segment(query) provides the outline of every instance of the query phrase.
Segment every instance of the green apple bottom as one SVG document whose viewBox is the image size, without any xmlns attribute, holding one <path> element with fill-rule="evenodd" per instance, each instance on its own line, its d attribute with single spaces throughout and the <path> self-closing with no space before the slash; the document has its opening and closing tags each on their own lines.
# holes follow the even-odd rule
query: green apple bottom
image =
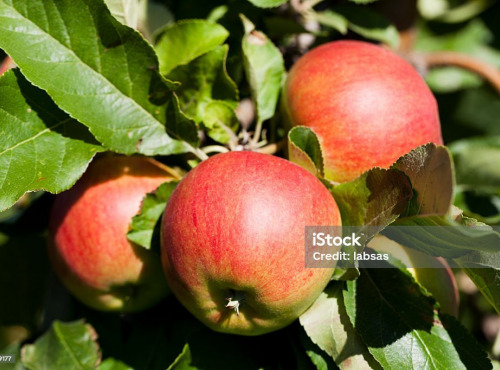
<svg viewBox="0 0 500 370">
<path fill-rule="evenodd" d="M 162 221 L 162 267 L 157 255 L 128 241 L 126 235 L 131 219 L 139 210 L 143 196 L 171 178 L 154 160 L 138 157 L 110 156 L 95 160 L 74 187 L 56 197 L 51 216 L 49 253 L 54 269 L 68 289 L 82 302 L 98 310 L 128 312 L 143 310 L 154 305 L 168 294 L 167 284 L 183 305 L 197 318 L 216 331 L 246 335 L 257 335 L 280 329 L 297 319 L 314 301 L 330 280 L 332 269 L 305 269 L 304 226 L 309 225 L 341 225 L 339 210 L 332 196 L 317 178 L 297 165 L 278 157 L 250 152 L 231 152 L 213 156 L 190 171 L 177 186 L 168 203 Z M 377 86 L 375 79 L 385 80 L 392 69 L 372 66 L 379 74 L 371 74 L 366 86 L 357 80 L 355 88 L 322 85 L 313 107 L 330 119 L 314 124 L 293 116 L 301 106 L 289 96 L 291 91 L 305 99 L 300 86 L 292 82 L 300 74 L 300 59 L 287 84 L 290 120 L 298 124 L 310 125 L 318 134 L 330 174 L 339 173 L 338 163 L 346 156 L 346 175 L 338 175 L 337 180 L 345 181 L 373 166 L 387 166 L 412 148 L 429 141 L 441 143 L 439 120 L 434 118 L 430 127 L 416 118 L 437 115 L 432 94 L 423 88 L 421 82 L 409 83 L 405 92 L 399 85 L 397 94 L 382 94 L 383 81 Z M 444 311 L 456 314 L 457 295 L 451 270 L 445 264 L 442 269 L 414 269 L 414 275 L 440 302 Z M 376 46 L 358 42 L 334 42 L 310 51 L 321 56 L 331 48 L 341 54 L 350 51 L 356 57 L 346 58 L 348 63 L 372 61 L 401 64 L 400 58 Z M 417 89 L 431 95 L 420 100 L 414 97 L 406 103 L 422 101 L 426 104 L 411 104 L 414 113 L 380 121 L 380 106 L 391 107 L 390 103 L 376 100 L 394 98 L 405 99 L 405 94 L 415 95 Z M 349 118 L 344 110 L 341 116 L 348 124 L 334 117 L 341 104 L 323 105 L 332 95 L 349 92 L 349 103 L 364 107 L 352 111 L 364 114 L 363 119 Z M 353 141 L 370 121 L 370 104 L 376 105 L 376 130 L 366 130 L 362 153 L 371 153 L 364 163 L 352 160 Z M 384 131 L 394 132 L 395 126 L 409 137 L 419 131 L 417 141 L 398 148 L 398 155 L 380 150 L 393 144 Z M 397 71 L 398 78 L 416 80 L 416 72 L 403 68 L 411 77 Z M 323 60 L 314 70 L 331 72 L 333 67 Z M 341 59 L 332 57 L 336 64 L 333 70 L 346 68 Z M 376 139 L 380 136 L 388 140 L 383 146 Z M 376 151 L 366 151 L 369 145 L 378 146 Z M 339 136 L 330 142 L 340 125 Z M 368 98 L 374 85 L 375 97 Z M 332 159 L 336 152 L 340 159 Z M 361 76 L 366 69 L 357 71 Z M 410 119 L 411 125 L 402 124 Z M 385 58 L 376 57 L 381 52 Z"/>
</svg>

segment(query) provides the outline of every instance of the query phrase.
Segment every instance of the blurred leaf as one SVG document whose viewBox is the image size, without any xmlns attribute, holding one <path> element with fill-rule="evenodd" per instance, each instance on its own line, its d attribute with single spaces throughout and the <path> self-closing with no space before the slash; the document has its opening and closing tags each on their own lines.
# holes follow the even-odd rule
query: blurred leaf
<svg viewBox="0 0 500 370">
<path fill-rule="evenodd" d="M 425 368 L 430 369 L 466 369 L 450 337 L 440 321 L 434 306 L 435 302 L 432 298 L 423 295 L 419 287 L 410 275 L 394 268 L 380 269 L 364 269 L 357 280 L 347 282 L 348 289 L 343 291 L 347 313 L 357 332 L 368 347 L 370 352 L 385 369 Z"/>
<path fill-rule="evenodd" d="M 228 50 L 228 45 L 222 45 L 214 48 L 210 51 L 185 65 L 179 66 L 169 73 L 168 78 L 181 83 L 180 87 L 176 89 L 176 93 L 179 98 L 181 109 L 189 116 L 193 118 L 196 122 L 200 122 L 203 118 L 206 105 L 214 100 L 218 100 L 226 102 L 235 108 L 237 104 L 238 96 L 237 86 L 228 75 L 225 66 Z"/>
<path fill-rule="evenodd" d="M 190 345 L 186 343 L 181 353 L 176 359 L 168 368 L 167 370 L 185 370 L 194 369 L 194 370 L 198 369 L 197 367 L 193 366 L 190 365 L 192 360 L 191 356 L 191 352 L 189 346 Z"/>
<path fill-rule="evenodd" d="M 212 101 L 206 105 L 203 114 L 203 124 L 207 131 L 208 136 L 219 143 L 227 144 L 235 137 L 235 133 L 240 125 L 233 106 L 232 105 L 222 101 Z"/>
<path fill-rule="evenodd" d="M 132 28 L 136 29 L 138 22 L 141 2 L 144 2 L 144 0 L 103 0 L 113 16 L 119 21 L 123 24 Z"/>
<path fill-rule="evenodd" d="M 449 148 L 454 158 L 457 180 L 458 183 L 472 188 L 480 186 L 487 186 L 500 188 L 500 169 L 498 165 L 500 162 L 500 136 L 492 136 L 488 137 L 481 137 L 465 139 L 452 143 Z"/>
<path fill-rule="evenodd" d="M 165 4 L 160 3 L 149 0 L 141 0 L 142 10 L 139 15 L 138 24 L 137 28 L 152 45 L 159 33 L 168 25 L 174 22 L 175 20 L 174 16 L 171 11 L 167 8 Z"/>
<path fill-rule="evenodd" d="M 287 2 L 287 0 L 247 0 L 250 2 L 254 5 L 261 8 L 270 8 L 277 7 Z"/>
<path fill-rule="evenodd" d="M 65 190 L 72 186 L 86 169 L 88 164 L 95 154 L 103 150 L 95 141 L 85 128 L 62 111 L 56 106 L 46 93 L 30 84 L 21 74 L 18 70 L 6 72 L 0 79 L 0 211 L 10 207 L 26 192 L 42 189 L 55 193 Z"/>
<path fill-rule="evenodd" d="M 100 361 L 100 354 L 98 346 L 96 342 L 97 336 L 93 328 L 82 321 L 78 321 L 67 323 L 63 323 L 56 320 L 48 331 L 36 340 L 34 344 L 26 345 L 22 348 L 22 361 L 25 366 L 32 370 L 43 369 L 60 370 L 75 369 L 95 369 Z"/>
<path fill-rule="evenodd" d="M 342 369 L 352 368 L 359 369 L 365 369 L 380 368 L 369 352 L 367 348 L 355 331 L 345 310 L 342 289 L 343 291 L 344 283 L 331 283 L 321 294 L 312 306 L 300 317 L 300 321 L 310 339 L 324 351 L 330 355 L 338 366 Z"/>
<path fill-rule="evenodd" d="M 407 212 L 404 216 L 419 215 L 443 215 L 447 213 L 451 205 L 453 194 L 454 178 L 453 167 L 450 154 L 445 147 L 432 144 L 428 144 L 419 147 L 413 150 L 399 159 L 391 168 L 399 170 L 406 174 L 410 180 L 414 191 L 414 195 Z"/>
<path fill-rule="evenodd" d="M 21 344 L 17 342 L 11 344 L 6 347 L 2 348 L 0 348 L 0 354 L 3 355 L 10 355 L 15 356 L 16 361 L 14 362 L 16 363 L 2 363 L 1 367 L 2 369 L 3 370 L 23 370 L 27 369 L 23 365 L 20 359 L 21 359 Z"/>
<path fill-rule="evenodd" d="M 353 5 L 342 5 L 332 7 L 331 9 L 323 12 L 311 12 L 309 16 L 313 18 L 325 26 L 332 27 L 343 34 L 346 34 L 346 27 L 356 33 L 368 39 L 379 41 L 388 44 L 395 49 L 399 44 L 399 35 L 396 28 L 381 14 L 366 7 Z"/>
<path fill-rule="evenodd" d="M 428 27 L 426 23 L 420 23 L 415 46 L 415 50 L 426 52 L 452 51 L 472 55 L 480 60 L 491 64 L 500 68 L 500 51 L 487 46 L 493 37 L 492 33 L 480 19 L 474 19 L 456 31 L 442 34 L 435 33 Z M 467 70 L 455 67 L 446 66 L 432 69 L 427 73 L 426 80 L 434 91 L 445 93 L 480 86 L 483 82 L 478 76 Z"/>
<path fill-rule="evenodd" d="M 463 22 L 476 16 L 489 7 L 495 0 L 469 0 L 461 3 L 457 6 L 453 6 L 457 3 L 449 0 L 418 0 L 418 8 L 422 16 L 428 19 L 437 20 L 441 22 L 456 23 Z"/>
<path fill-rule="evenodd" d="M 127 234 L 127 238 L 131 241 L 147 249 L 152 249 L 152 242 L 155 229 L 169 199 L 178 182 L 176 181 L 171 181 L 162 184 L 153 192 L 147 194 L 143 199 L 139 213 L 133 217 L 130 225 L 130 229 Z"/>
<path fill-rule="evenodd" d="M 319 141 L 314 131 L 306 127 L 299 126 L 291 129 L 288 134 L 288 150 L 289 160 L 301 166 L 316 176 L 323 177 L 323 157 Z"/>
<path fill-rule="evenodd" d="M 242 41 L 243 56 L 246 75 L 251 91 L 253 100 L 256 106 L 257 114 L 257 121 L 262 122 L 270 118 L 274 115 L 284 76 L 285 70 L 283 56 L 277 47 L 261 32 L 256 30 L 253 24 L 243 16 L 241 16 L 245 29 L 245 34 Z"/>
<path fill-rule="evenodd" d="M 478 288 L 483 295 L 500 315 L 500 287 L 498 283 L 500 279 L 500 252 L 493 253 L 481 252 L 476 252 L 473 254 L 453 260 L 463 269 Z"/>
<path fill-rule="evenodd" d="M 108 358 L 100 364 L 98 368 L 98 370 L 134 370 L 133 368 L 120 361 L 113 358 Z"/>
<path fill-rule="evenodd" d="M 334 11 L 330 10 L 318 12 L 310 11 L 306 14 L 308 18 L 316 21 L 325 26 L 333 28 L 339 32 L 344 35 L 348 32 L 349 22 L 346 17 Z"/>
<path fill-rule="evenodd" d="M 47 91 L 59 107 L 87 126 L 97 139 L 107 147 L 120 153 L 131 154 L 137 152 L 148 155 L 181 153 L 190 150 L 184 143 L 174 140 L 165 133 L 165 102 L 172 93 L 157 71 L 158 62 L 154 51 L 139 33 L 119 23 L 109 12 L 101 0 L 21 0 L 12 5 L 12 1 L 0 0 L 0 47 L 9 53 L 29 81 Z M 73 41 L 72 35 L 79 35 Z"/>
<path fill-rule="evenodd" d="M 204 54 L 224 42 L 230 33 L 222 26 L 218 24 L 204 20 L 198 20 L 192 19 L 190 20 L 181 20 L 167 27 L 161 36 L 155 48 L 160 62 L 160 72 L 164 75 L 169 74 L 175 67 L 189 63 L 192 60 Z"/>
<path fill-rule="evenodd" d="M 0 307 L 0 326 L 19 325 L 33 332 L 37 330 L 40 323 L 45 301 L 48 283 L 49 265 L 45 247 L 46 241 L 41 235 L 8 235 L 0 233 L 0 273 L 1 291 L 6 295 Z"/>
</svg>

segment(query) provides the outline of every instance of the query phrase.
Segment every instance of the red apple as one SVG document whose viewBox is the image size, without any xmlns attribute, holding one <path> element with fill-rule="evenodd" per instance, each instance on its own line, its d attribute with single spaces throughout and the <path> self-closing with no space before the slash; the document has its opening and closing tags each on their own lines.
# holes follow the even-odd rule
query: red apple
<svg viewBox="0 0 500 370">
<path fill-rule="evenodd" d="M 375 166 L 387 168 L 401 156 L 418 146 L 431 142 L 442 145 L 441 131 L 436 100 L 422 78 L 410 64 L 394 53 L 381 47 L 364 42 L 354 41 L 337 41 L 322 45 L 305 54 L 290 70 L 285 89 L 284 106 L 291 124 L 310 127 L 318 136 L 323 149 L 325 164 L 325 176 L 332 181 L 341 182 L 352 180 L 367 170 Z"/>
<path fill-rule="evenodd" d="M 5 58 L 0 65 L 0 76 L 5 72 L 10 69 L 15 67 L 16 65 L 12 59 L 9 56 L 5 57 Z"/>
<path fill-rule="evenodd" d="M 447 313 L 458 317 L 459 303 L 459 294 L 457 284 L 453 272 L 446 261 L 442 258 L 435 258 L 410 248 L 405 248 L 396 242 L 378 234 L 367 246 L 379 252 L 389 253 L 407 266 L 409 271 L 420 284 L 429 291 L 440 305 L 441 312 Z"/>
<path fill-rule="evenodd" d="M 153 191 L 161 184 L 172 179 L 155 161 L 146 158 L 136 157 L 112 156 L 94 160 L 82 177 L 71 189 L 56 196 L 50 217 L 50 228 L 49 255 L 54 269 L 69 291 L 82 302 L 91 307 L 99 310 L 129 312 L 141 310 L 158 303 L 168 292 L 159 256 L 153 252 L 129 242 L 126 236 L 132 217 L 139 211 L 142 200 L 146 193 Z"/>
<path fill-rule="evenodd" d="M 302 168 L 286 160 L 269 155 L 251 152 L 232 152 L 216 155 L 198 165 L 179 183 L 168 203 L 164 214 L 162 228 L 162 261 L 169 286 L 177 297 L 190 312 L 213 330 L 242 335 L 258 335 L 282 328 L 298 318 L 313 302 L 329 282 L 333 269 L 317 269 L 305 268 L 305 225 L 341 225 L 339 209 L 330 193 L 318 179 Z"/>
</svg>

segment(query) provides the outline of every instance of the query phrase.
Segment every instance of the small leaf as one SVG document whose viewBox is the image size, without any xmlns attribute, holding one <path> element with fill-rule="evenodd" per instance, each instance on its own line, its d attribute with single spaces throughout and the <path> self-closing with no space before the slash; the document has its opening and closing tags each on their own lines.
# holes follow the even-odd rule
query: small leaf
<svg viewBox="0 0 500 370">
<path fill-rule="evenodd" d="M 279 49 L 262 32 L 255 30 L 254 25 L 247 19 L 243 15 L 241 17 L 245 27 L 245 34 L 242 41 L 242 47 L 244 59 L 244 66 L 247 79 L 251 90 L 252 98 L 256 106 L 257 114 L 257 121 L 262 122 L 270 118 L 274 115 L 285 72 L 283 57 Z"/>
<path fill-rule="evenodd" d="M 182 83 L 176 90 L 176 94 L 179 98 L 181 110 L 198 123 L 204 118 L 204 111 L 207 104 L 215 100 L 223 101 L 235 108 L 237 104 L 238 96 L 237 86 L 228 75 L 225 66 L 228 50 L 228 45 L 216 47 L 210 51 L 185 65 L 179 66 L 172 71 L 167 78 Z"/>
<path fill-rule="evenodd" d="M 147 194 L 143 200 L 139 213 L 132 218 L 130 229 L 127 234 L 127 238 L 131 241 L 147 249 L 151 249 L 152 247 L 153 234 L 157 231 L 156 227 L 161 216 L 170 197 L 178 182 L 176 181 L 170 181 L 161 185 L 153 192 Z"/>
<path fill-rule="evenodd" d="M 239 122 L 235 112 L 233 106 L 225 102 L 219 101 L 213 101 L 206 105 L 203 114 L 203 124 L 207 131 L 207 134 L 214 140 L 221 143 L 226 144 L 235 139 L 237 140 L 235 133 L 239 126 Z"/>
<path fill-rule="evenodd" d="M 247 0 L 250 2 L 254 5 L 261 8 L 270 8 L 277 7 L 287 2 L 287 0 Z"/>
<path fill-rule="evenodd" d="M 21 0 L 15 2 L 0 0 L 0 45 L 14 60 L 28 80 L 46 91 L 60 108 L 88 127 L 97 140 L 110 149 L 125 154 L 140 153 L 148 155 L 183 153 L 191 149 L 183 143 L 172 139 L 165 131 L 165 102 L 172 93 L 157 71 L 158 61 L 154 51 L 138 32 L 121 24 L 114 18 L 101 0 Z"/>
<path fill-rule="evenodd" d="M 370 352 L 383 368 L 390 369 L 426 368 L 431 369 L 466 369 L 449 335 L 440 321 L 434 306 L 435 302 L 432 298 L 423 295 L 419 287 L 410 275 L 397 269 L 391 268 L 375 269 L 364 269 L 357 280 L 347 282 L 348 289 L 343 291 L 347 313 L 357 332 L 368 347 Z"/>
<path fill-rule="evenodd" d="M 419 147 L 413 150 L 399 159 L 391 168 L 399 170 L 405 173 L 410 179 L 414 192 L 414 197 L 411 202 L 410 207 L 406 215 L 443 215 L 447 213 L 451 205 L 453 194 L 454 178 L 453 167 L 450 154 L 445 147 L 432 144 L 428 144 Z"/>
<path fill-rule="evenodd" d="M 189 63 L 192 60 L 202 55 L 211 50 L 225 41 L 229 34 L 227 30 L 219 24 L 203 20 L 181 20 L 167 27 L 164 31 L 155 48 L 157 52 L 160 63 L 160 72 L 164 75 L 168 75 L 175 67 Z"/>
<path fill-rule="evenodd" d="M 303 167 L 314 175 L 323 177 L 323 157 L 321 147 L 318 139 L 314 131 L 306 127 L 299 126 L 291 129 L 288 134 L 288 148 L 289 160 Z"/>
<path fill-rule="evenodd" d="M 367 348 L 355 331 L 345 310 L 342 289 L 343 291 L 344 283 L 331 283 L 308 310 L 300 317 L 300 322 L 310 339 L 324 351 L 329 354 L 341 369 L 348 368 L 363 369 L 380 368 L 369 352 Z"/>
<path fill-rule="evenodd" d="M 6 72 L 0 79 L 0 211 L 10 207 L 27 191 L 42 190 L 57 193 L 67 189 L 73 185 L 87 168 L 88 164 L 96 153 L 104 150 L 95 141 L 85 128 L 58 108 L 46 93 L 30 84 L 18 70 Z"/>
<path fill-rule="evenodd" d="M 182 351 L 172 364 L 169 366 L 167 370 L 179 370 L 198 369 L 197 367 L 191 366 L 191 361 L 192 361 L 190 348 L 188 343 L 186 343 Z"/>
<path fill-rule="evenodd" d="M 367 7 L 348 4 L 333 7 L 329 10 L 321 12 L 310 12 L 309 16 L 324 25 L 335 29 L 343 34 L 346 34 L 346 27 L 356 33 L 368 39 L 379 41 L 387 44 L 394 48 L 398 47 L 399 41 L 399 35 L 396 27 L 389 22 L 385 17 Z"/>
<path fill-rule="evenodd" d="M 120 361 L 113 358 L 108 358 L 100 364 L 98 368 L 98 370 L 133 370 L 133 368 Z"/>
<path fill-rule="evenodd" d="M 449 147 L 454 159 L 456 174 L 458 183 L 472 188 L 480 186 L 487 186 L 500 188 L 500 169 L 498 165 L 500 162 L 500 136 L 471 138 L 453 142 Z"/>
<path fill-rule="evenodd" d="M 196 123 L 189 118 L 180 110 L 179 101 L 175 93 L 169 96 L 166 109 L 166 120 L 167 118 L 166 129 L 171 136 L 190 144 L 192 148 L 197 148 L 201 142 L 198 133 L 198 127 Z"/>
<path fill-rule="evenodd" d="M 82 321 L 77 321 L 68 323 L 64 323 L 57 320 L 53 322 L 52 327 L 33 344 L 24 346 L 22 350 L 21 359 L 24 365 L 30 369 L 36 370 L 39 369 L 63 370 L 70 369 L 95 369 L 99 363 L 101 357 L 98 345 L 96 342 L 97 335 L 92 327 Z"/>
</svg>

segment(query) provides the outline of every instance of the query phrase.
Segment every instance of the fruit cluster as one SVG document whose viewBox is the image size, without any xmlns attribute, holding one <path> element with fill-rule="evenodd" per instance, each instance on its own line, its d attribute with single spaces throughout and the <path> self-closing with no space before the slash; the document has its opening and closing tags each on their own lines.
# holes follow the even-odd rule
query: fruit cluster
<svg viewBox="0 0 500 370">
<path fill-rule="evenodd" d="M 311 305 L 330 281 L 333 269 L 307 269 L 304 263 L 304 228 L 308 225 L 341 225 L 340 213 L 334 198 L 320 180 L 296 164 L 275 156 L 248 151 L 234 152 L 214 155 L 190 171 L 177 186 L 166 207 L 161 226 L 161 263 L 156 254 L 129 242 L 126 236 L 131 218 L 137 213 L 144 195 L 173 178 L 152 160 L 141 157 L 104 156 L 94 161 L 76 186 L 57 197 L 52 211 L 49 250 L 54 268 L 69 290 L 84 303 L 96 309 L 129 312 L 144 309 L 157 303 L 171 290 L 187 309 L 209 327 L 217 331 L 246 335 L 257 335 L 282 328 L 296 319 Z M 291 69 L 284 91 L 284 107 L 289 124 L 309 127 L 318 135 L 324 154 L 326 179 L 335 182 L 350 181 L 372 167 L 388 167 L 403 154 L 420 145 L 430 142 L 443 144 L 435 99 L 417 72 L 402 58 L 380 47 L 363 42 L 341 41 L 323 45 L 306 54 Z M 448 312 L 456 313 L 456 290 L 431 288 L 437 279 L 421 278 L 440 301 L 440 294 Z M 449 285 L 453 285 L 452 275 L 446 270 Z M 427 274 L 440 273 L 444 269 L 431 269 Z M 381 249 L 383 245 L 374 243 L 371 247 Z"/>
</svg>

